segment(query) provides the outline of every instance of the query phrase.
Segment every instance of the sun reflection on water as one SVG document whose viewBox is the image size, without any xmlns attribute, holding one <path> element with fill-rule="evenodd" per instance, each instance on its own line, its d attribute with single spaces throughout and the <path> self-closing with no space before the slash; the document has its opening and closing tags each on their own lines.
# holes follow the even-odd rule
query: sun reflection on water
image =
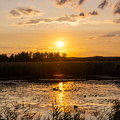
<svg viewBox="0 0 120 120">
<path fill-rule="evenodd" d="M 62 92 L 63 88 L 63 83 L 61 83 L 63 82 L 59 83 L 59 90 L 61 90 Z"/>
<path fill-rule="evenodd" d="M 54 90 L 54 98 L 55 98 L 53 102 L 55 102 L 56 105 L 61 106 L 66 106 L 71 105 L 70 99 L 69 98 L 72 94 L 70 90 L 72 86 L 70 85 L 73 85 L 73 82 L 69 82 L 65 83 L 67 82 L 63 83 L 65 82 L 61 82 L 56 85 L 52 87 L 55 87 L 53 88 Z"/>
<path fill-rule="evenodd" d="M 65 106 L 66 104 L 66 100 L 65 96 L 64 87 L 63 88 L 64 84 L 65 83 L 61 82 L 58 84 L 58 88 L 57 86 L 58 90 L 56 91 L 55 92 L 55 104 L 57 104 L 59 106 Z"/>
<path fill-rule="evenodd" d="M 64 100 L 63 99 L 64 95 L 61 91 L 58 95 L 57 102 L 58 100 L 60 105 L 64 105 Z"/>
</svg>

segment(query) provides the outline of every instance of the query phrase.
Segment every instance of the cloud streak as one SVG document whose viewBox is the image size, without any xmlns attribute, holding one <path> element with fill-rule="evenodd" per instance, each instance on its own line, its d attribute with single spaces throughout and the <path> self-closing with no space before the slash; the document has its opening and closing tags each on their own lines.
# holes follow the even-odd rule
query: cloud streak
<svg viewBox="0 0 120 120">
<path fill-rule="evenodd" d="M 76 18 L 68 16 L 69 15 L 64 15 L 66 16 L 62 16 L 57 18 L 44 18 L 36 19 L 32 19 L 26 22 L 18 22 L 17 25 L 30 25 L 44 23 L 54 23 L 52 22 L 56 23 L 54 22 L 60 23 L 73 22 L 77 22 Z"/>
<path fill-rule="evenodd" d="M 120 24 L 120 19 L 115 19 L 113 22 L 113 23 L 118 24 Z"/>
<path fill-rule="evenodd" d="M 15 17 L 21 16 L 21 14 L 16 10 L 11 10 L 10 13 L 12 15 Z"/>
<path fill-rule="evenodd" d="M 29 21 L 25 22 L 19 22 L 15 25 L 30 25 L 44 23 L 73 23 L 78 22 L 82 19 L 87 17 L 94 16 L 98 15 L 98 12 L 96 11 L 92 11 L 94 12 L 90 12 L 85 14 L 86 13 L 75 14 L 67 15 L 66 13 L 66 15 L 54 18 L 44 18 L 30 19 Z"/>
<path fill-rule="evenodd" d="M 87 13 L 92 16 L 94 16 L 98 15 L 98 12 L 96 11 L 91 12 Z"/>
<path fill-rule="evenodd" d="M 115 37 L 117 35 L 115 34 L 106 34 L 108 35 L 99 36 L 102 37 Z"/>
<path fill-rule="evenodd" d="M 76 22 L 76 21 L 75 17 L 70 16 L 66 15 L 64 16 L 62 16 L 56 19 L 55 21 L 60 22 Z"/>
<path fill-rule="evenodd" d="M 79 0 L 79 5 L 81 5 L 87 0 Z"/>
<path fill-rule="evenodd" d="M 103 0 L 102 2 L 98 7 L 98 8 L 103 9 L 108 5 L 108 1 L 107 0 Z"/>
<path fill-rule="evenodd" d="M 36 15 L 37 16 L 43 13 L 39 11 L 29 7 L 19 7 L 16 9 L 14 9 L 9 12 L 12 16 L 17 17 L 19 17 L 23 15 L 27 16 L 32 15 Z"/>
<path fill-rule="evenodd" d="M 67 3 L 73 1 L 71 0 L 55 0 L 57 5 L 61 6 Z"/>
<path fill-rule="evenodd" d="M 114 14 L 120 14 L 120 0 L 119 0 L 114 7 Z"/>
<path fill-rule="evenodd" d="M 87 0 L 53 0 L 55 1 L 57 6 L 62 6 L 68 3 L 71 3 L 71 6 L 79 6 L 83 5 Z M 114 14 L 120 14 L 120 0 L 118 0 L 118 1 L 115 5 L 113 10 Z M 108 4 L 111 2 L 107 0 L 102 0 L 102 1 L 98 6 L 98 8 L 103 9 L 107 6 L 111 4 Z M 84 14 L 80 14 L 80 16 L 86 16 Z M 94 13 L 91 15 L 96 15 Z M 78 7 L 78 8 L 79 8 L 80 7 Z M 97 13 L 96 14 L 97 16 Z"/>
<path fill-rule="evenodd" d="M 32 19 L 25 23 L 26 24 L 32 24 L 45 23 L 49 23 L 55 20 L 49 18 L 47 19 Z"/>
<path fill-rule="evenodd" d="M 61 6 L 65 5 L 67 3 L 71 3 L 72 7 L 74 5 L 81 5 L 87 0 L 55 0 L 56 5 Z"/>
<path fill-rule="evenodd" d="M 107 38 L 114 37 L 120 37 L 120 32 L 115 32 L 113 33 L 112 33 L 100 36 L 101 37 L 109 37 Z"/>
</svg>

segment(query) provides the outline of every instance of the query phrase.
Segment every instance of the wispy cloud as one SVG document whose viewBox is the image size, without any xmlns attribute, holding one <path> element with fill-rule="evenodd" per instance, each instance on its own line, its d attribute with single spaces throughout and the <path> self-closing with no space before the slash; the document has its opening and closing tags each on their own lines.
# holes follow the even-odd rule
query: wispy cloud
<svg viewBox="0 0 120 120">
<path fill-rule="evenodd" d="M 11 10 L 10 13 L 12 16 L 17 17 L 24 15 L 27 16 L 32 15 L 36 15 L 37 16 L 43 13 L 30 7 L 18 7 L 18 8 Z"/>
<path fill-rule="evenodd" d="M 32 14 L 36 15 L 40 13 L 41 13 L 41 12 L 32 8 L 27 7 L 29 8 L 25 7 L 18 7 L 17 10 L 25 15 L 29 15 Z"/>
<path fill-rule="evenodd" d="M 16 10 L 12 10 L 11 9 L 10 14 L 16 17 L 17 17 L 22 15 Z"/>
<path fill-rule="evenodd" d="M 120 32 L 114 32 L 112 33 L 111 33 L 104 35 L 98 37 L 110 37 L 108 38 L 113 37 L 120 37 Z"/>
<path fill-rule="evenodd" d="M 118 31 L 116 32 L 114 32 L 102 35 L 98 36 L 92 36 L 85 40 L 95 40 L 99 38 L 107 38 L 120 37 L 120 32 Z"/>
<path fill-rule="evenodd" d="M 103 0 L 102 3 L 97 7 L 103 9 L 108 5 L 108 1 L 107 0 Z"/>
<path fill-rule="evenodd" d="M 54 21 L 54 19 L 50 19 L 50 18 L 45 19 L 41 18 L 42 19 L 30 19 L 29 21 L 25 22 L 19 22 L 15 25 L 30 25 L 42 23 L 49 23 L 53 21 Z"/>
<path fill-rule="evenodd" d="M 72 1 L 73 0 L 55 0 L 57 5 L 61 5 L 60 6 Z"/>
<path fill-rule="evenodd" d="M 71 6 L 79 6 L 84 4 L 87 0 L 54 0 L 56 3 L 56 5 L 61 6 L 62 6 L 68 3 L 71 3 Z M 98 8 L 103 9 L 107 6 L 113 4 L 109 2 L 111 1 L 106 0 L 102 0 L 102 1 L 98 6 Z M 114 14 L 120 14 L 120 0 L 118 0 L 118 1 L 115 5 L 113 10 Z M 85 16 L 85 14 L 83 13 L 81 13 L 80 16 Z M 97 15 L 97 13 L 93 12 L 94 13 L 90 15 Z M 77 7 L 78 9 L 80 8 L 78 7 Z"/>
<path fill-rule="evenodd" d="M 78 15 L 82 17 L 86 16 L 84 12 L 82 12 Z"/>
<path fill-rule="evenodd" d="M 67 15 L 63 16 L 62 16 L 58 18 L 57 17 L 55 21 L 60 22 L 76 22 L 76 21 L 75 17 L 70 16 Z"/>
<path fill-rule="evenodd" d="M 120 23 L 120 19 L 117 19 L 113 20 L 113 23 L 118 24 Z"/>
<path fill-rule="evenodd" d="M 92 36 L 86 39 L 87 40 L 93 40 L 97 38 L 97 37 Z"/>
<path fill-rule="evenodd" d="M 94 12 L 90 12 L 87 14 L 94 16 L 98 15 L 98 12 L 96 11 L 92 11 Z"/>
<path fill-rule="evenodd" d="M 79 5 L 81 5 L 87 0 L 79 0 L 78 4 L 79 2 Z"/>
<path fill-rule="evenodd" d="M 97 16 L 99 13 L 96 11 L 93 11 L 91 12 L 86 13 L 82 12 L 78 15 L 80 16 L 78 17 L 85 18 L 92 16 Z"/>
<path fill-rule="evenodd" d="M 120 14 L 120 0 L 119 0 L 114 7 L 114 14 Z"/>
<path fill-rule="evenodd" d="M 49 23 L 53 21 L 54 20 L 49 18 L 47 19 L 32 19 L 25 23 L 28 24 L 37 24 L 41 22 L 44 23 Z"/>
<path fill-rule="evenodd" d="M 56 5 L 61 6 L 65 5 L 67 3 L 71 3 L 71 6 L 77 5 L 81 5 L 87 0 L 55 0 Z"/>
<path fill-rule="evenodd" d="M 108 34 L 104 35 L 99 37 L 115 37 L 117 35 L 115 34 Z"/>
<path fill-rule="evenodd" d="M 94 16 L 98 15 L 98 12 L 96 11 L 92 11 L 94 12 L 90 12 L 85 14 L 86 13 L 75 14 L 67 15 L 67 14 L 63 16 L 52 18 L 44 18 L 30 19 L 29 21 L 23 22 L 19 22 L 15 25 L 30 25 L 44 23 L 71 23 L 69 24 L 73 23 L 77 23 L 81 20 L 85 18 L 90 16 Z"/>
<path fill-rule="evenodd" d="M 54 1 L 55 3 L 55 5 L 60 6 L 62 6 L 68 3 L 69 3 L 70 6 L 75 6 L 79 9 L 78 5 L 79 6 L 80 6 L 84 4 L 85 4 L 85 2 L 89 1 L 87 0 L 51 0 L 49 1 Z M 109 5 L 112 6 L 111 4 L 113 4 L 113 1 L 107 0 L 102 0 L 102 2 L 96 6 L 99 7 L 97 8 L 103 9 L 107 6 Z M 117 2 L 114 6 L 113 12 L 115 13 L 113 14 L 120 14 L 120 0 L 117 0 Z M 81 16 L 84 16 L 82 13 Z M 31 0 L 34 1 L 36 0 Z M 94 5 L 94 0 L 93 3 Z M 92 4 L 92 1 L 91 2 Z M 17 16 L 17 13 L 16 14 Z"/>
</svg>

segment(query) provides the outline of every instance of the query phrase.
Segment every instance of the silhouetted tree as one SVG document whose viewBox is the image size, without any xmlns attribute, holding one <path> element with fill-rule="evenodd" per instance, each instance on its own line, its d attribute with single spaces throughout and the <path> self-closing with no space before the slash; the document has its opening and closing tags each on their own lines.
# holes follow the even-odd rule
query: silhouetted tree
<svg viewBox="0 0 120 120">
<path fill-rule="evenodd" d="M 48 57 L 49 61 L 53 61 L 54 59 L 54 53 L 53 52 L 49 52 Z"/>
<path fill-rule="evenodd" d="M 15 58 L 14 54 L 11 54 L 9 58 L 10 63 L 11 62 L 14 62 L 15 60 Z"/>
<path fill-rule="evenodd" d="M 59 52 L 55 52 L 54 55 L 54 60 L 56 61 L 60 60 L 61 57 Z"/>
<path fill-rule="evenodd" d="M 62 53 L 62 57 L 61 55 L 63 61 L 64 60 L 65 60 L 67 56 L 67 54 L 66 53 Z"/>
<path fill-rule="evenodd" d="M 31 60 L 31 54 L 33 53 L 29 52 L 31 53 L 27 52 L 24 52 L 23 50 L 23 52 L 16 54 L 14 58 L 16 62 L 30 62 Z"/>
<path fill-rule="evenodd" d="M 1 54 L 0 57 L 0 62 L 7 62 L 9 60 L 6 54 Z"/>
<path fill-rule="evenodd" d="M 43 55 L 41 53 L 37 52 L 35 53 L 33 53 L 33 61 L 34 61 L 38 62 L 42 60 Z"/>
</svg>

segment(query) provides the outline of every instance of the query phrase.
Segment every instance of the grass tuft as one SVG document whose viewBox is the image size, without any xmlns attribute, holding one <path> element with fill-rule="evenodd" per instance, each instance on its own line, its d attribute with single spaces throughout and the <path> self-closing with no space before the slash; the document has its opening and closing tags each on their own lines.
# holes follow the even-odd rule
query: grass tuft
<svg viewBox="0 0 120 120">
<path fill-rule="evenodd" d="M 65 107 L 61 106 L 61 107 L 57 105 L 53 104 L 52 105 L 52 110 L 50 114 L 51 115 L 45 116 L 43 116 L 39 113 L 38 115 L 36 112 L 32 112 L 32 110 L 30 104 L 27 104 L 27 105 L 23 103 L 24 104 L 18 104 L 16 103 L 11 106 L 9 106 L 6 104 L 1 108 L 0 113 L 0 120 L 88 120 L 86 119 L 81 117 L 81 116 L 80 112 L 76 112 L 75 109 L 71 109 L 71 107 L 69 106 L 63 106 Z M 104 113 L 100 113 L 100 114 L 96 116 L 96 120 L 120 120 L 120 101 L 118 100 L 114 100 L 113 103 L 113 105 L 110 113 L 108 113 L 105 111 Z"/>
</svg>

